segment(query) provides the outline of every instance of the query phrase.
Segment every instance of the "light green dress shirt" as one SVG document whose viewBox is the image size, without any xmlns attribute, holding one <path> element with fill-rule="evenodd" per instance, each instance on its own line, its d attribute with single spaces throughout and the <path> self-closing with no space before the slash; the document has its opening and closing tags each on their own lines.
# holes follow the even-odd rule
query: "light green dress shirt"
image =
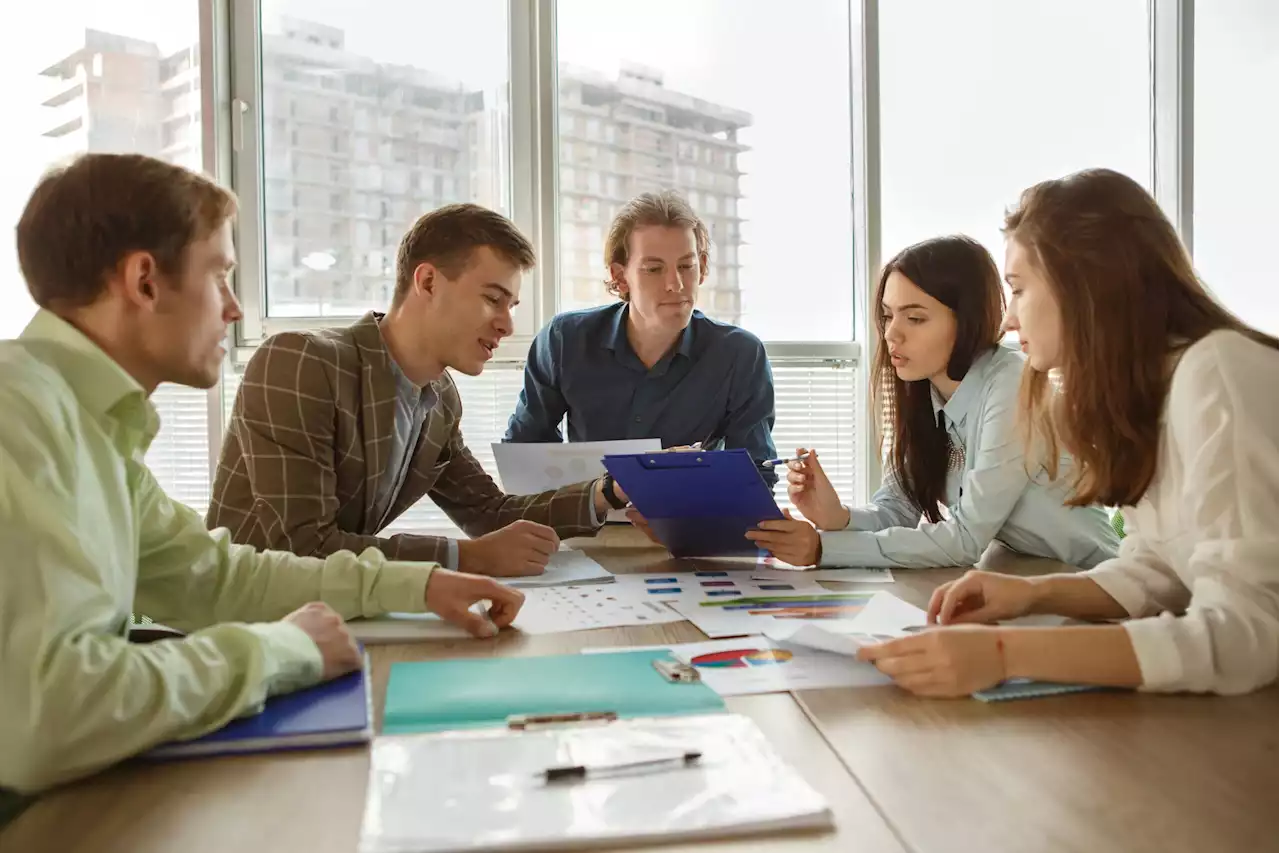
<svg viewBox="0 0 1280 853">
<path fill-rule="evenodd" d="M 159 429 L 158 415 L 139 384 L 82 333 L 50 312 L 40 311 L 18 340 L 0 342 L 0 693 L 0 825 L 18 797 L 92 772 L 165 741 L 200 736 L 255 708 L 269 696 L 317 683 L 323 666 L 318 649 L 300 628 L 276 620 L 310 600 L 324 600 L 347 618 L 396 611 L 421 611 L 432 564 L 391 562 L 372 547 L 357 556 L 346 550 L 323 560 L 232 544 L 225 530 L 208 531 L 197 513 L 167 497 L 144 463 L 144 454 Z M 125 639 L 131 611 L 192 633 L 187 638 L 142 645 Z"/>
</svg>

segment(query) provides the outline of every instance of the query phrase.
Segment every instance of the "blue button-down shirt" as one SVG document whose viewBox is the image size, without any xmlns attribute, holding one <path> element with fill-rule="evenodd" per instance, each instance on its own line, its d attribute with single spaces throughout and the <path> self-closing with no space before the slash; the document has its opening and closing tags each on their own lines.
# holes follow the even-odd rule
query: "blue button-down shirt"
<svg viewBox="0 0 1280 853">
<path fill-rule="evenodd" d="M 977 359 L 948 402 L 934 394 L 934 406 L 953 442 L 964 450 L 964 464 L 947 473 L 946 498 L 950 517 L 936 523 L 920 523 L 922 514 L 909 500 L 890 470 L 868 507 L 852 509 L 847 530 L 822 533 L 822 566 L 924 567 L 973 565 L 993 539 L 1020 553 L 1051 558 L 1086 569 L 1116 555 L 1119 542 L 1106 513 L 1100 506 L 1066 507 L 1073 464 L 1070 456 L 1060 458 L 1058 480 L 1050 480 L 1043 464 L 1028 464 L 1017 423 L 1018 391 L 1025 360 L 1021 354 L 999 347 Z"/>
<path fill-rule="evenodd" d="M 531 346 L 525 370 L 524 386 L 504 440 L 511 442 L 562 442 L 561 422 L 567 414 L 569 441 L 659 438 L 664 447 L 702 442 L 708 448 L 745 448 L 758 463 L 777 455 L 771 433 L 775 418 L 772 374 L 762 342 L 744 329 L 710 319 L 697 310 L 672 349 L 650 369 L 645 367 L 626 338 L 628 303 L 620 302 L 607 306 L 559 314 L 540 332 Z M 772 487 L 778 477 L 771 469 L 760 470 Z"/>
</svg>

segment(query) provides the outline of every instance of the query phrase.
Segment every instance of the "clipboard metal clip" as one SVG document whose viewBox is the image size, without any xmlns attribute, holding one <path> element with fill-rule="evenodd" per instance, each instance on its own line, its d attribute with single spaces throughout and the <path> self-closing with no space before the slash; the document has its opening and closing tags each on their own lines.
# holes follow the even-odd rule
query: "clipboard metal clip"
<svg viewBox="0 0 1280 853">
<path fill-rule="evenodd" d="M 613 711 L 589 711 L 585 712 L 550 714 L 525 714 L 511 715 L 507 717 L 507 729 L 521 730 L 579 723 L 597 723 L 604 724 L 616 721 L 618 717 L 617 713 Z"/>
<path fill-rule="evenodd" d="M 696 668 L 691 665 L 675 659 L 666 659 L 660 658 L 653 661 L 653 666 L 668 682 L 677 683 L 695 683 L 701 681 L 700 674 Z"/>
</svg>

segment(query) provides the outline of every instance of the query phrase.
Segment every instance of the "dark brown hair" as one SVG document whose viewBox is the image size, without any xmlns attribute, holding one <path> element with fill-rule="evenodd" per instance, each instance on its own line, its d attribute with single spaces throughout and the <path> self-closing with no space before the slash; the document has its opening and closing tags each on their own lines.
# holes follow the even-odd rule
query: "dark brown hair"
<svg viewBox="0 0 1280 853">
<path fill-rule="evenodd" d="M 901 273 L 917 287 L 952 310 L 956 318 L 956 338 L 946 372 L 952 380 L 961 380 L 978 357 L 993 350 L 999 339 L 1005 301 L 999 273 L 989 253 L 980 243 L 966 236 L 948 236 L 928 240 L 906 248 L 884 266 L 874 301 L 879 339 L 871 376 L 873 397 L 882 415 L 882 426 L 890 435 L 888 462 L 903 491 L 929 522 L 941 521 L 940 504 L 945 503 L 950 447 L 949 436 L 936 424 L 929 379 L 905 382 L 896 375 L 884 337 L 886 322 L 881 306 L 887 281 L 893 272 Z"/>
<path fill-rule="evenodd" d="M 1274 348 L 1276 339 L 1251 328 L 1213 299 L 1197 276 L 1176 231 L 1149 193 L 1131 178 L 1107 169 L 1093 169 L 1038 184 L 1026 190 L 1005 221 L 1005 235 L 1024 246 L 1048 283 L 1061 312 L 1060 392 L 1056 392 L 1047 374 L 1028 366 L 1024 372 L 1021 407 L 1028 443 L 1043 441 L 1049 473 L 1057 475 L 1058 443 L 1076 459 L 1071 504 L 1134 505 L 1147 490 L 1157 468 L 1161 416 L 1172 375 L 1170 356 L 1216 330 L 1229 328 Z"/>
<path fill-rule="evenodd" d="M 684 228 L 693 229 L 700 264 L 705 265 L 710 251 L 710 235 L 707 227 L 684 198 L 674 191 L 668 190 L 657 193 L 643 193 L 630 200 L 613 219 L 605 241 L 604 260 L 610 276 L 605 282 L 608 292 L 629 301 L 629 294 L 622 293 L 618 282 L 612 274 L 612 263 L 626 265 L 629 259 L 631 234 L 639 227 L 650 226 Z"/>
<path fill-rule="evenodd" d="M 415 269 L 422 263 L 431 263 L 450 279 L 454 279 L 464 271 L 471 260 L 474 250 L 487 246 L 509 263 L 526 272 L 537 263 L 533 246 L 508 218 L 494 211 L 469 202 L 443 206 L 420 217 L 401 240 L 397 257 L 397 277 L 394 301 L 398 304 L 411 289 Z"/>
<path fill-rule="evenodd" d="M 206 238 L 236 214 L 236 196 L 201 174 L 145 155 L 90 153 L 44 175 L 29 198 L 16 228 L 19 264 L 33 300 L 43 308 L 76 308 L 94 303 L 104 290 L 107 276 L 130 252 L 143 251 L 152 254 L 162 274 L 176 276 L 182 273 L 186 250 L 193 243 Z"/>
</svg>

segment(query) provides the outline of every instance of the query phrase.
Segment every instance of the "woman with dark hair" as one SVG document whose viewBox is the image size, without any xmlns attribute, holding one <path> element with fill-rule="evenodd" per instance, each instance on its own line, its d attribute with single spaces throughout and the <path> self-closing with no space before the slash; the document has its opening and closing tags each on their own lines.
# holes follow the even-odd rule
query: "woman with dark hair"
<svg viewBox="0 0 1280 853">
<path fill-rule="evenodd" d="M 788 472 L 790 498 L 808 520 L 765 522 L 748 536 L 779 559 L 799 565 L 925 567 L 974 565 L 994 539 L 1019 553 L 1053 558 L 1085 569 L 1115 555 L 1118 541 L 1105 512 L 1098 506 L 1064 507 L 1068 494 L 1065 480 L 1055 481 L 1045 464 L 1028 465 L 1016 426 L 1017 395 L 1025 358 L 999 345 L 1004 298 L 998 271 L 988 252 L 972 238 L 956 236 L 928 240 L 903 250 L 885 266 L 876 294 L 880 340 L 872 373 L 873 388 L 890 434 L 885 478 L 868 507 L 849 509 L 841 504 L 814 451 Z"/>
<path fill-rule="evenodd" d="M 1276 339 L 1251 328 L 1214 301 L 1197 277 L 1177 234 L 1150 195 L 1133 180 L 1110 170 L 1092 170 L 1035 185 L 1006 218 L 1006 276 L 1014 293 L 1006 326 L 1017 331 L 1029 361 L 1021 403 L 1028 448 L 1045 448 L 1051 463 L 1059 446 L 1076 458 L 1069 503 L 1079 506 L 1098 501 L 1123 506 L 1127 534 L 1118 556 L 1085 573 L 1022 578 L 976 571 L 938 589 L 930 603 L 929 620 L 946 625 L 991 622 L 1036 612 L 1089 620 L 1124 620 L 1121 624 L 1011 628 L 969 624 L 865 648 L 861 654 L 908 689 L 924 695 L 962 695 L 1013 677 L 1169 691 L 1244 693 L 1277 681 L 1279 550 L 1277 543 L 1277 412 L 1280 371 Z"/>
</svg>

